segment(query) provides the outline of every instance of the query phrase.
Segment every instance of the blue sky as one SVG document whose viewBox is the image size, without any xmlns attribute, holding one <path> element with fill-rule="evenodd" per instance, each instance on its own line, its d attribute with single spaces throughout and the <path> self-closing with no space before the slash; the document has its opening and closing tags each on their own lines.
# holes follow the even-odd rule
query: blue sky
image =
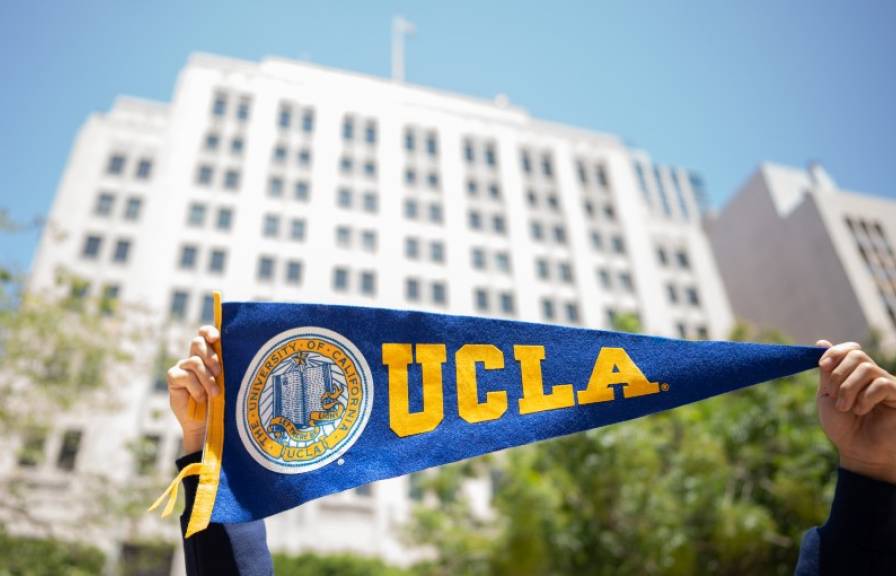
<svg viewBox="0 0 896 576">
<path fill-rule="evenodd" d="M 539 117 L 618 134 L 630 143 L 648 150 L 658 162 L 685 166 L 703 173 L 714 205 L 721 205 L 761 160 L 801 165 L 812 159 L 821 161 L 843 187 L 896 198 L 893 171 L 896 167 L 896 1 L 823 2 L 819 0 L 697 1 L 484 2 L 454 0 L 450 2 L 241 2 L 118 0 L 65 2 L 8 0 L 0 4 L 0 58 L 4 88 L 0 94 L 0 173 L 4 174 L 0 205 L 22 221 L 47 213 L 75 134 L 90 112 L 107 109 L 117 94 L 128 94 L 155 99 L 169 99 L 177 73 L 192 51 L 207 51 L 249 59 L 272 55 L 309 59 L 320 64 L 377 75 L 388 75 L 390 20 L 398 12 L 417 24 L 417 35 L 408 42 L 407 75 L 411 82 L 487 98 L 501 93 Z M 38 234 L 0 235 L 0 264 L 28 268 Z"/>
</svg>

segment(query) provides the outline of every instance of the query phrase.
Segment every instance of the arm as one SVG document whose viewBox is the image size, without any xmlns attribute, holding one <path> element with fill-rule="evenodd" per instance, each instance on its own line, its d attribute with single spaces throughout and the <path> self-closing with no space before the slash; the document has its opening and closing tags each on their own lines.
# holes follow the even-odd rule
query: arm
<svg viewBox="0 0 896 576">
<path fill-rule="evenodd" d="M 819 345 L 829 347 L 820 360 L 820 376 L 817 405 L 822 428 L 838 450 L 840 458 L 837 486 L 829 517 L 824 526 L 810 530 L 804 537 L 796 574 L 896 574 L 896 379 L 881 368 L 853 342 L 834 346 L 826 341 L 819 341 Z"/>
<path fill-rule="evenodd" d="M 272 561 L 267 546 L 264 522 L 262 520 L 238 524 L 221 524 L 211 523 L 208 528 L 183 541 L 187 576 L 200 576 L 226 574 L 245 576 L 259 576 L 273 574 Z M 197 337 L 192 340 L 188 357 L 180 361 L 168 371 L 168 382 L 170 406 L 183 431 L 183 450 L 186 455 L 177 461 L 179 470 L 191 463 L 200 461 L 205 432 L 205 422 L 192 420 L 187 412 L 190 397 L 202 405 L 208 397 L 221 393 L 214 379 L 220 374 L 220 361 L 211 346 L 220 336 L 214 327 L 204 326 Z M 180 522 L 184 534 L 196 495 L 198 480 L 194 475 L 184 480 L 186 506 Z"/>
</svg>

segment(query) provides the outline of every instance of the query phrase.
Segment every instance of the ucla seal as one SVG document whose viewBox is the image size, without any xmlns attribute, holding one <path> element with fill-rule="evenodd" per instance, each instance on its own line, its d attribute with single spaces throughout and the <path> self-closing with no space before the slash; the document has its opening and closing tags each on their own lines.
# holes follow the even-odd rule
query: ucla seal
<svg viewBox="0 0 896 576">
<path fill-rule="evenodd" d="M 373 383 L 369 365 L 355 345 L 337 332 L 318 327 L 302 327 L 283 332 L 270 339 L 259 349 L 245 373 L 239 390 L 236 413 L 239 435 L 246 449 L 259 464 L 273 471 L 290 474 L 311 471 L 327 465 L 340 457 L 358 440 L 367 423 L 373 403 Z"/>
</svg>

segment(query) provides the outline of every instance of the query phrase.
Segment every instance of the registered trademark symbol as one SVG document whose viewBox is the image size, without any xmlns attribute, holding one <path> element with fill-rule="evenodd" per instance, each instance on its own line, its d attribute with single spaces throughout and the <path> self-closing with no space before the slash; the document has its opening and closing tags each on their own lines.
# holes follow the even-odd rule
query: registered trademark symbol
<svg viewBox="0 0 896 576">
<path fill-rule="evenodd" d="M 660 387 L 663 392 L 666 392 L 670 390 L 670 385 L 667 383 L 662 383 L 661 382 Z"/>
</svg>

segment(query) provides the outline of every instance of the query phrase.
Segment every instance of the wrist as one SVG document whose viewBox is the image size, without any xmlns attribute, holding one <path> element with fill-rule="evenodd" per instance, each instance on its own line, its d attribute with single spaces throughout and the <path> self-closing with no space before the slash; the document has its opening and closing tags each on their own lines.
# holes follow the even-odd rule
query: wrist
<svg viewBox="0 0 896 576">
<path fill-rule="evenodd" d="M 841 468 L 866 477 L 896 485 L 896 463 L 886 463 L 868 462 L 846 456 L 841 455 L 839 464 Z"/>
<path fill-rule="evenodd" d="M 184 431 L 182 445 L 184 454 L 190 454 L 202 450 L 204 443 L 204 430 L 197 431 L 189 431 L 191 432 Z"/>
</svg>

